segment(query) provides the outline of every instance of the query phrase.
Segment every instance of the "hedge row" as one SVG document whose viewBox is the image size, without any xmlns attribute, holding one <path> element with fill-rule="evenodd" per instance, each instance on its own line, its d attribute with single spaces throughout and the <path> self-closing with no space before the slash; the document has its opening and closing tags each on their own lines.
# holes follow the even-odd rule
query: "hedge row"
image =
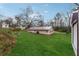
<svg viewBox="0 0 79 59">
<path fill-rule="evenodd" d="M 69 27 L 54 27 L 55 32 L 56 31 L 65 32 L 71 32 L 71 28 Z"/>
</svg>

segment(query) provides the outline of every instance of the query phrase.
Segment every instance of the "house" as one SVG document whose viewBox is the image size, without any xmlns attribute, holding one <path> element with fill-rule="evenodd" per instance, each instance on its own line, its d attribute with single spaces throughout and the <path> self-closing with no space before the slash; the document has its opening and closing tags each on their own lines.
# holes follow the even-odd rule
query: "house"
<svg viewBox="0 0 79 59">
<path fill-rule="evenodd" d="M 79 56 L 79 9 L 74 11 L 73 12 L 71 15 L 71 33 L 72 35 L 71 34 L 72 39 L 72 41 L 71 39 L 72 44 L 75 54 Z"/>
<path fill-rule="evenodd" d="M 0 21 L 0 28 L 9 28 L 9 24 L 8 24 L 4 21 Z"/>
<path fill-rule="evenodd" d="M 1 27 L 4 28 L 9 28 L 9 24 L 5 23 L 7 22 L 2 22 Z"/>
<path fill-rule="evenodd" d="M 31 27 L 27 30 L 30 32 L 34 33 L 45 34 L 49 35 L 53 33 L 53 31 L 52 26 L 42 26 L 38 27 Z"/>
</svg>

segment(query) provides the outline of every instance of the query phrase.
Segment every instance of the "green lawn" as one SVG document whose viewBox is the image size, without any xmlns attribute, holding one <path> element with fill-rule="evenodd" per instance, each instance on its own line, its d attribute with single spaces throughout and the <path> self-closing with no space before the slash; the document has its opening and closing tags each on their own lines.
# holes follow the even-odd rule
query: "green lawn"
<svg viewBox="0 0 79 59">
<path fill-rule="evenodd" d="M 19 33 L 18 31 L 17 38 L 16 45 L 8 55 L 19 56 L 67 56 L 74 55 L 73 49 L 71 45 L 71 41 L 70 34 L 60 33 L 55 33 L 51 35 L 50 36 L 46 35 L 35 34 L 24 31 L 20 31 Z"/>
</svg>

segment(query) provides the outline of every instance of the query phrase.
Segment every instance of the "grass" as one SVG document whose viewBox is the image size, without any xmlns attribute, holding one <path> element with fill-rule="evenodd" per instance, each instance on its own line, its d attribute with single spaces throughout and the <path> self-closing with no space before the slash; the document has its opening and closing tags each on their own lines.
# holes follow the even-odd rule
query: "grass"
<svg viewBox="0 0 79 59">
<path fill-rule="evenodd" d="M 35 34 L 24 31 L 19 31 L 21 32 L 18 32 L 16 43 L 16 45 L 8 55 L 13 56 L 70 56 L 74 55 L 73 49 L 71 45 L 71 36 L 70 38 L 71 35 L 70 34 L 60 33 L 55 33 L 51 35 L 50 36 L 46 35 Z"/>
</svg>

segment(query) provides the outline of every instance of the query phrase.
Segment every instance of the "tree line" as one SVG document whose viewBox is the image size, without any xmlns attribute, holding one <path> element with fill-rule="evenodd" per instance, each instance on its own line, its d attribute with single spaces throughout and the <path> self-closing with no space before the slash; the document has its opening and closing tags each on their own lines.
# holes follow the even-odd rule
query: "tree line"
<svg viewBox="0 0 79 59">
<path fill-rule="evenodd" d="M 21 13 L 21 14 L 16 15 L 14 18 L 17 22 L 15 23 L 14 24 L 12 20 L 14 19 L 10 18 L 7 18 L 5 22 L 6 22 L 12 27 L 20 27 L 20 26 L 28 28 L 30 27 L 37 26 L 52 26 L 52 28 L 56 29 L 54 30 L 59 30 L 63 29 L 63 32 L 64 30 L 65 32 L 64 28 L 65 29 L 68 31 L 70 31 L 70 13 L 68 12 L 66 12 L 66 16 L 64 13 L 58 12 L 56 14 L 53 18 L 46 23 L 44 21 L 44 15 L 40 14 L 42 13 L 36 12 L 33 11 L 31 6 L 28 6 L 28 7 L 24 9 Z M 2 21 L 3 20 L 0 21 L 1 23 Z M 1 17 L 2 17 L 2 16 L 1 15 Z"/>
</svg>

